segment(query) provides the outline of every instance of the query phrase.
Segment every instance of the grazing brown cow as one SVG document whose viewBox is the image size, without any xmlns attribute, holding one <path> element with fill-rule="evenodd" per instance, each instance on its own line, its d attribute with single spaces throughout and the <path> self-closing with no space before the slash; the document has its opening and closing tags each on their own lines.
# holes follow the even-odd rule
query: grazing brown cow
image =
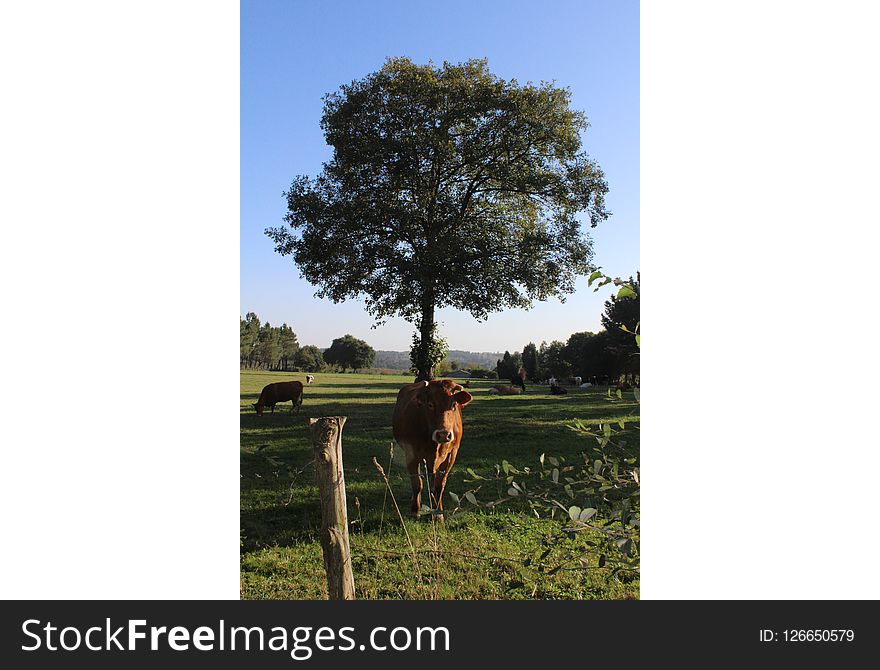
<svg viewBox="0 0 880 670">
<path fill-rule="evenodd" d="M 298 381 L 288 381 L 272 383 L 264 387 L 257 402 L 253 406 L 255 407 L 257 414 L 261 416 L 263 412 L 263 408 L 267 406 L 271 408 L 273 415 L 275 404 L 281 402 L 292 401 L 292 405 L 291 414 L 295 409 L 298 414 L 302 403 L 303 389 L 303 384 Z"/>
<path fill-rule="evenodd" d="M 419 513 L 422 484 L 419 474 L 419 464 L 425 460 L 433 475 L 432 507 L 442 512 L 442 496 L 448 475 L 455 461 L 461 441 L 463 428 L 461 409 L 472 401 L 472 396 L 453 380 L 422 381 L 404 386 L 399 392 L 392 419 L 394 439 L 403 450 L 412 485 L 411 513 Z"/>
</svg>

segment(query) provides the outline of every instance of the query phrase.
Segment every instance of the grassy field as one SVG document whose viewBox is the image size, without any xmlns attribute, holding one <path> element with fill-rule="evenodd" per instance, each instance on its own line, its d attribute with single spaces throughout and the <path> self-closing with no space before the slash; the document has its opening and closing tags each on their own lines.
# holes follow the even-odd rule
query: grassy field
<svg viewBox="0 0 880 670">
<path fill-rule="evenodd" d="M 536 518 L 519 509 L 466 507 L 442 523 L 407 517 L 410 486 L 400 454 L 396 452 L 388 475 L 416 552 L 414 556 L 384 483 L 370 461 L 374 455 L 387 469 L 392 438 L 391 416 L 398 389 L 413 377 L 317 373 L 315 383 L 306 387 L 300 415 L 290 415 L 290 402 L 276 407 L 275 413 L 258 417 L 252 407 L 264 385 L 276 381 L 305 378 L 300 373 L 241 372 L 241 598 L 246 599 L 326 599 L 326 586 L 319 540 L 320 512 L 311 461 L 308 418 L 332 415 L 348 416 L 342 437 L 354 574 L 358 598 L 379 599 L 577 599 L 638 598 L 639 581 L 610 575 L 608 569 L 563 569 L 549 577 L 522 564 L 522 559 L 541 550 L 541 540 L 559 525 L 553 520 Z M 565 426 L 577 418 L 588 424 L 622 419 L 637 422 L 639 408 L 635 402 L 608 402 L 603 390 L 570 390 L 567 396 L 549 396 L 546 387 L 529 386 L 526 396 L 489 396 L 490 381 L 470 380 L 474 401 L 463 410 L 464 434 L 459 456 L 447 482 L 447 490 L 460 494 L 469 489 L 467 469 L 489 476 L 504 459 L 516 466 L 535 466 L 541 453 L 575 457 L 591 445 Z M 639 431 L 628 424 L 623 435 L 631 448 L 638 445 Z M 448 497 L 443 500 L 447 509 L 454 507 Z"/>
</svg>

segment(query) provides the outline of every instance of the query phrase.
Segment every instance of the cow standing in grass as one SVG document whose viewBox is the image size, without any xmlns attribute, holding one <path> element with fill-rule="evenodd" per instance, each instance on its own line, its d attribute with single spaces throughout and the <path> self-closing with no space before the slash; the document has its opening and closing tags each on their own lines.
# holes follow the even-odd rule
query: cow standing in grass
<svg viewBox="0 0 880 670">
<path fill-rule="evenodd" d="M 291 414 L 295 409 L 298 415 L 302 402 L 303 392 L 303 384 L 298 381 L 289 381 L 287 382 L 278 382 L 267 385 L 263 388 L 258 400 L 254 405 L 258 416 L 262 416 L 264 407 L 270 407 L 273 414 L 275 405 L 280 402 L 292 401 Z"/>
<path fill-rule="evenodd" d="M 403 451 L 412 486 L 411 511 L 416 516 L 420 510 L 422 482 L 419 473 L 419 464 L 424 460 L 433 475 L 433 488 L 431 494 L 431 507 L 442 513 L 442 496 L 447 478 L 457 456 L 462 437 L 463 427 L 461 409 L 472 401 L 472 396 L 460 384 L 447 380 L 422 381 L 406 385 L 399 391 L 392 419 L 394 439 Z"/>
</svg>

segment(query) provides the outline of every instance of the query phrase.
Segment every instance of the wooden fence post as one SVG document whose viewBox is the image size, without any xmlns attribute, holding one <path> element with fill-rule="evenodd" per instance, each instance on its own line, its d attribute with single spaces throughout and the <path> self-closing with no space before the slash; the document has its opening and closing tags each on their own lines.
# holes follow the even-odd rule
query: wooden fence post
<svg viewBox="0 0 880 670">
<path fill-rule="evenodd" d="M 342 432 L 347 416 L 338 416 L 309 419 L 313 443 L 317 484 L 319 489 L 322 516 L 321 541 L 328 588 L 329 599 L 355 599 L 355 590 L 351 563 L 342 454 Z"/>
</svg>

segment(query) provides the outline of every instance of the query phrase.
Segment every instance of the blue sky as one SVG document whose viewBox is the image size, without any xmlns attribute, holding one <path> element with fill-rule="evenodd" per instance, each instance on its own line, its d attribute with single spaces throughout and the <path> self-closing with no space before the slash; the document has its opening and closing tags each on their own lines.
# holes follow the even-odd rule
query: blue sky
<svg viewBox="0 0 880 670">
<path fill-rule="evenodd" d="M 241 253 L 240 314 L 253 311 L 276 326 L 284 321 L 293 327 L 301 343 L 329 347 L 332 339 L 348 333 L 368 341 L 375 349 L 409 350 L 413 326 L 399 318 L 377 328 L 358 300 L 337 304 L 312 297 L 315 289 L 302 278 L 290 258 L 277 255 L 263 229 L 280 225 L 286 209 L 283 194 L 296 174 L 317 175 L 330 153 L 319 126 L 324 94 L 380 68 L 388 56 L 407 56 L 417 62 L 458 62 L 484 56 L 495 75 L 520 82 L 550 80 L 572 89 L 574 107 L 585 111 L 591 125 L 584 138 L 584 148 L 604 169 L 610 188 L 607 203 L 614 215 L 590 233 L 594 241 L 594 262 L 613 275 L 632 276 L 639 266 L 639 2 L 628 1 L 552 2 L 428 2 L 412 1 L 331 2 L 244 0 L 241 4 Z M 468 314 L 447 309 L 437 311 L 442 331 L 451 348 L 478 351 L 520 350 L 530 341 L 566 340 L 572 332 L 600 329 L 600 316 L 608 288 L 595 295 L 583 279 L 564 304 L 555 299 L 528 310 L 507 310 L 479 323 Z"/>
</svg>

